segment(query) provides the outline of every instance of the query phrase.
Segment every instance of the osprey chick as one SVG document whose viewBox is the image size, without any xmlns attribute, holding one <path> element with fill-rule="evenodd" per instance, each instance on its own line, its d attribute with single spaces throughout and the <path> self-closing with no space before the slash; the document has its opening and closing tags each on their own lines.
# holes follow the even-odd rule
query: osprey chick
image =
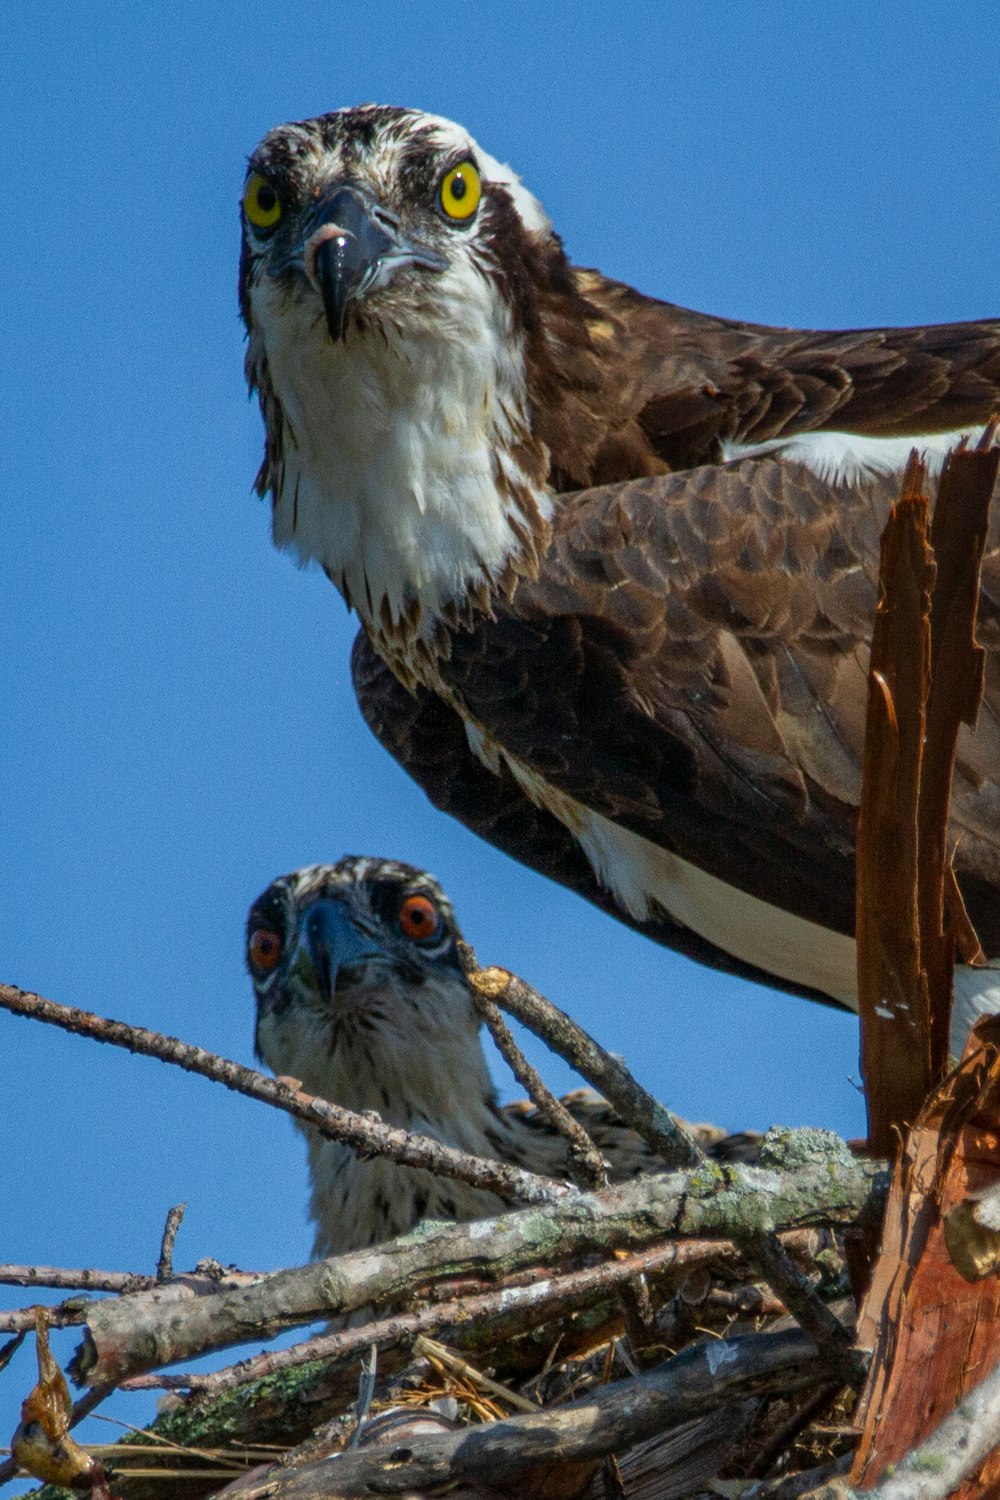
<svg viewBox="0 0 1000 1500">
<path fill-rule="evenodd" d="M 854 844 L 879 534 L 913 444 L 938 458 L 1000 405 L 1000 325 L 995 322 L 837 333 L 778 329 L 711 317 L 652 299 L 570 262 L 538 202 L 458 125 L 414 111 L 368 105 L 277 128 L 254 151 L 244 192 L 241 302 L 249 336 L 246 372 L 261 401 L 268 441 L 257 488 L 272 495 L 275 542 L 324 568 L 364 625 L 353 655 L 359 705 L 375 733 L 439 805 L 503 848 L 657 939 L 699 960 L 797 992 L 855 1008 Z M 986 559 L 980 633 L 991 659 L 979 732 L 961 738 L 953 807 L 959 882 L 987 954 L 1000 959 L 1000 567 L 995 526 Z M 959 971 L 957 1030 L 978 1010 L 1000 1008 L 995 981 Z"/>
<path fill-rule="evenodd" d="M 568 1143 L 525 1105 L 498 1106 L 479 1038 L 480 1020 L 457 957 L 458 929 L 450 902 L 432 876 L 405 864 L 365 857 L 346 857 L 336 864 L 312 866 L 276 879 L 251 907 L 247 923 L 247 963 L 257 999 L 256 1047 L 259 1056 L 278 1074 L 295 1076 L 308 1091 L 356 1111 L 375 1110 L 387 1123 L 423 1134 L 470 1153 L 514 1163 L 545 1175 L 566 1177 Z M 501 1212 L 506 1205 L 492 1194 L 381 1158 L 362 1160 L 348 1147 L 301 1126 L 308 1140 L 316 1255 L 330 1255 L 382 1242 L 410 1229 L 423 1218 L 472 1219 Z M 664 1166 L 641 1139 L 621 1123 L 602 1099 L 581 1089 L 564 1101 L 604 1154 L 617 1180 Z M 696 1126 L 702 1144 L 711 1148 L 722 1133 Z M 728 1153 L 741 1149 L 736 1137 Z"/>
</svg>

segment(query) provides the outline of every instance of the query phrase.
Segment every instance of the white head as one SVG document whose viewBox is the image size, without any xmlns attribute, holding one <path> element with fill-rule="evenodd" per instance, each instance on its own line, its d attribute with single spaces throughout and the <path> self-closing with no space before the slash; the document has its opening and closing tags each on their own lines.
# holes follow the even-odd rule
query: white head
<svg viewBox="0 0 1000 1500">
<path fill-rule="evenodd" d="M 450 624 L 536 568 L 550 513 L 547 449 L 533 434 L 527 376 L 538 279 L 565 274 L 566 260 L 541 206 L 509 169 L 481 150 L 458 124 L 411 110 L 368 105 L 277 128 L 254 151 L 243 199 L 241 303 L 249 335 L 247 377 L 260 394 L 268 444 L 257 486 L 274 494 L 274 539 L 304 561 L 319 561 L 376 638 L 395 650 L 433 641 L 442 619 Z"/>
</svg>

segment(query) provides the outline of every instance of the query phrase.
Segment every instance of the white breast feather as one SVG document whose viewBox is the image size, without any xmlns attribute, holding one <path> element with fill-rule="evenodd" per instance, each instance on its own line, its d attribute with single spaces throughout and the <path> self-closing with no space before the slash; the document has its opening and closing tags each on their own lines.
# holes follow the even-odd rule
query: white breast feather
<svg viewBox="0 0 1000 1500">
<path fill-rule="evenodd" d="M 405 335 L 393 330 L 361 338 L 349 329 L 346 345 L 331 342 L 315 299 L 270 306 L 279 294 L 265 276 L 254 289 L 256 326 L 268 330 L 266 353 L 271 378 L 286 416 L 284 475 L 274 512 L 274 542 L 295 552 L 302 562 L 318 561 L 336 581 L 344 579 L 358 613 L 368 620 L 367 595 L 376 614 L 384 596 L 396 621 L 414 595 L 419 595 L 425 632 L 443 606 L 489 578 L 500 577 L 508 560 L 522 549 L 508 509 L 498 501 L 495 468 L 497 458 L 521 487 L 532 488 L 511 454 L 519 441 L 511 420 L 527 420 L 523 349 L 498 290 L 467 261 L 458 257 L 436 290 L 436 305 L 423 328 L 415 317 Z M 535 501 L 545 520 L 551 516 L 551 498 L 535 490 Z M 449 308 L 449 324 L 441 327 L 441 307 Z"/>
<path fill-rule="evenodd" d="M 355 1111 L 374 1111 L 389 1124 L 430 1136 L 478 1156 L 495 1154 L 487 1133 L 500 1127 L 489 1105 L 494 1092 L 478 1037 L 479 1023 L 466 988 L 458 979 L 439 983 L 431 976 L 416 992 L 368 989 L 354 1002 L 349 992 L 337 998 L 342 1007 L 357 1003 L 367 1014 L 368 1026 L 342 1029 L 334 1045 L 329 1016 L 301 1005 L 282 1012 L 265 1011 L 260 1018 L 259 1045 L 273 1071 L 299 1079 L 307 1090 Z M 316 1224 L 315 1254 L 331 1254 L 385 1240 L 411 1227 L 418 1217 L 416 1202 L 427 1218 L 474 1217 L 498 1210 L 498 1199 L 459 1181 L 436 1177 L 382 1158 L 363 1160 L 343 1143 L 325 1138 L 309 1125 L 299 1125 L 308 1142 L 312 1183 L 311 1214 Z"/>
</svg>

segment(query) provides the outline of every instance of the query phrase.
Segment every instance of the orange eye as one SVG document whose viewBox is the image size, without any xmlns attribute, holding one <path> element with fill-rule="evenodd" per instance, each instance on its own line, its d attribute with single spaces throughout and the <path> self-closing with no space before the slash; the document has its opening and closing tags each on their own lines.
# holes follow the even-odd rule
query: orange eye
<svg viewBox="0 0 1000 1500">
<path fill-rule="evenodd" d="M 432 901 L 424 895 L 410 895 L 403 903 L 400 909 L 398 920 L 400 929 L 405 936 L 416 941 L 426 940 L 436 936 L 441 926 L 440 914 Z"/>
<path fill-rule="evenodd" d="M 272 929 L 258 928 L 251 933 L 248 944 L 248 955 L 251 966 L 259 972 L 269 973 L 276 967 L 281 957 L 282 949 L 281 935 Z"/>
</svg>

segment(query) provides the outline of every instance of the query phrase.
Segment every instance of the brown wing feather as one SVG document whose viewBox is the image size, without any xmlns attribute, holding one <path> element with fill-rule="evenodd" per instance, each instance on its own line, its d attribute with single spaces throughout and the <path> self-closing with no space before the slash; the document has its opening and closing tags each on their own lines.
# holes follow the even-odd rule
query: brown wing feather
<svg viewBox="0 0 1000 1500">
<path fill-rule="evenodd" d="M 846 933 L 853 930 L 853 848 L 866 688 L 865 661 L 874 608 L 878 537 L 896 479 L 832 487 L 801 466 L 757 460 L 595 490 L 565 499 L 539 581 L 520 586 L 507 613 L 476 631 L 456 634 L 444 676 L 465 712 L 553 787 L 730 883 L 797 915 Z M 1000 576 L 1000 521 L 989 542 L 981 635 L 990 655 L 982 744 L 964 734 L 954 804 L 957 863 L 972 913 L 988 951 L 1000 952 L 1000 760 L 995 759 L 1000 703 L 1000 616 L 992 599 Z"/>
<path fill-rule="evenodd" d="M 550 292 L 543 308 L 547 347 L 535 350 L 532 372 L 557 486 L 565 489 L 606 483 L 718 461 L 723 441 L 758 442 L 826 428 L 876 436 L 903 436 L 981 426 L 1000 403 L 1000 322 L 994 320 L 913 328 L 818 331 L 775 328 L 713 317 L 650 298 L 592 271 L 573 271 L 576 298 Z"/>
<path fill-rule="evenodd" d="M 781 980 L 739 960 L 663 914 L 647 922 L 638 922 L 622 911 L 596 879 L 591 866 L 568 830 L 550 813 L 533 805 L 506 771 L 494 776 L 470 752 L 462 720 L 442 699 L 424 689 L 406 690 L 361 632 L 356 638 L 352 654 L 352 673 L 361 713 L 382 745 L 418 783 L 434 805 L 507 854 L 570 889 L 649 938 L 708 966 L 797 994 L 806 994 L 825 1004 L 834 1004 L 826 995 Z"/>
</svg>

